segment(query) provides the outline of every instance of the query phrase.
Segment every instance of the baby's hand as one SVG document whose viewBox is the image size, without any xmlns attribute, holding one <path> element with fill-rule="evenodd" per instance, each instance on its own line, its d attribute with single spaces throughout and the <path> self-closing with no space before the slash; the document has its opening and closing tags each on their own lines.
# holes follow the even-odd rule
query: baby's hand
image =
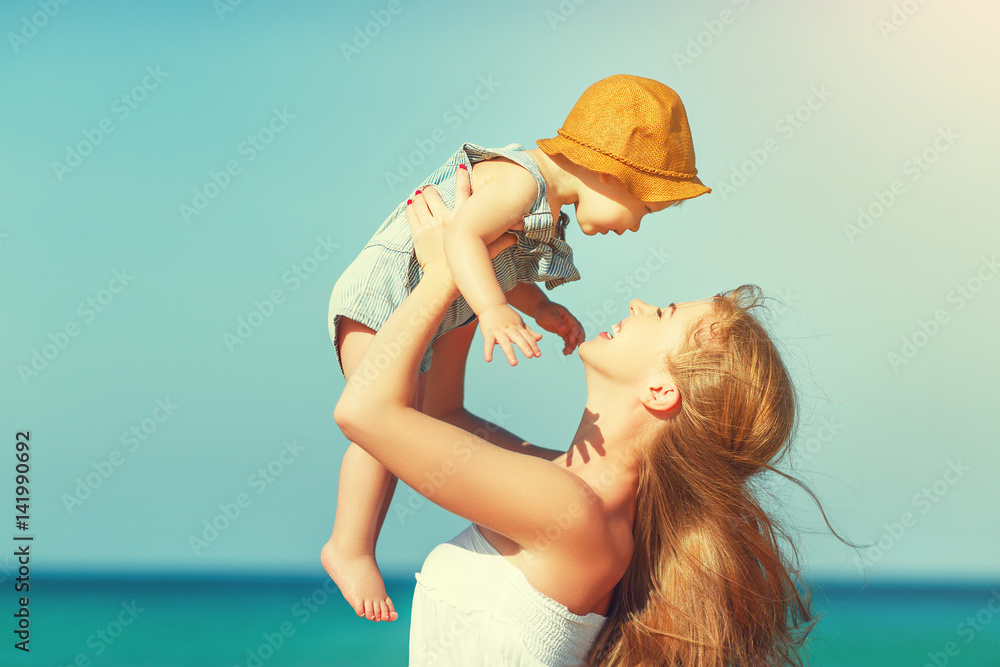
<svg viewBox="0 0 1000 667">
<path fill-rule="evenodd" d="M 585 335 L 583 326 L 564 306 L 545 299 L 536 306 L 533 316 L 537 324 L 542 328 L 558 335 L 563 339 L 565 344 L 562 354 L 567 355 L 572 353 L 574 349 L 584 341 Z"/>
<path fill-rule="evenodd" d="M 540 356 L 541 352 L 536 342 L 543 336 L 532 331 L 509 305 L 503 305 L 491 307 L 479 315 L 480 327 L 485 341 L 484 358 L 486 362 L 492 361 L 494 345 L 500 345 L 510 365 L 515 366 L 517 362 L 512 345 L 516 345 L 527 358 Z"/>
</svg>

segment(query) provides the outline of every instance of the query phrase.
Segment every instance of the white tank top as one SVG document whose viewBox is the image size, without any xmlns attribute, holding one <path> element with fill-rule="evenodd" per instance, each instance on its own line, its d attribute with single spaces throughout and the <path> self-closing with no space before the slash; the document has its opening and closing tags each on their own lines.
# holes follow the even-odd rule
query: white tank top
<svg viewBox="0 0 1000 667">
<path fill-rule="evenodd" d="M 410 628 L 409 665 L 422 667 L 433 665 L 524 667 L 585 666 L 587 654 L 607 617 L 594 613 L 582 616 L 571 613 L 566 607 L 533 588 L 519 569 L 500 555 L 473 524 L 465 531 L 431 551 L 416 578 Z"/>
</svg>

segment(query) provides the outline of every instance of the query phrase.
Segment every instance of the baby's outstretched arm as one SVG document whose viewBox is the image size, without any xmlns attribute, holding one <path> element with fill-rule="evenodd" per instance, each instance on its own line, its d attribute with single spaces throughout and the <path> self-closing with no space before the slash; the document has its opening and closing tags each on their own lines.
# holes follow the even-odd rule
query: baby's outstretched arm
<svg viewBox="0 0 1000 667">
<path fill-rule="evenodd" d="M 523 224 L 523 217 L 530 209 L 537 195 L 537 184 L 529 173 L 518 165 L 492 161 L 479 164 L 487 168 L 485 176 L 445 230 L 444 249 L 456 284 L 469 305 L 479 318 L 484 341 L 484 359 L 491 362 L 494 345 L 500 344 L 510 364 L 517 365 L 512 346 L 517 346 L 526 357 L 540 356 L 537 340 L 542 337 L 530 329 L 508 303 L 495 275 L 486 246 L 509 230 Z"/>
<path fill-rule="evenodd" d="M 521 312 L 533 318 L 539 327 L 558 335 L 564 340 L 563 354 L 567 355 L 571 354 L 575 348 L 583 342 L 585 337 L 583 326 L 571 312 L 563 306 L 549 300 L 543 291 L 534 283 L 522 282 L 506 293 L 508 303 Z"/>
</svg>

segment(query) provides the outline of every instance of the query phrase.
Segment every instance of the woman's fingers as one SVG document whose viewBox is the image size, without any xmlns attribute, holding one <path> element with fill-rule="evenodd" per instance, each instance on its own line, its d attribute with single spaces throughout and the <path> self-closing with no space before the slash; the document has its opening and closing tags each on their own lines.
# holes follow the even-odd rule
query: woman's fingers
<svg viewBox="0 0 1000 667">
<path fill-rule="evenodd" d="M 419 229 L 421 223 L 417 213 L 417 208 L 414 204 L 413 198 L 407 201 L 406 211 L 405 211 L 407 220 L 412 233 Z"/>
<path fill-rule="evenodd" d="M 413 198 L 407 201 L 406 214 L 410 228 L 414 251 L 421 267 L 434 263 L 446 263 L 444 256 L 442 242 L 442 221 L 430 211 L 427 204 L 428 198 L 423 193 L 419 194 L 415 193 Z"/>
<path fill-rule="evenodd" d="M 419 220 L 426 225 L 439 221 L 445 227 L 458 209 L 471 195 L 471 179 L 468 169 L 462 165 L 456 172 L 456 190 L 454 207 L 449 209 L 433 185 L 424 186 L 422 190 L 417 190 L 412 198 L 412 204 Z M 501 250 L 514 243 L 505 240 Z"/>
<path fill-rule="evenodd" d="M 471 176 L 468 169 L 462 163 L 456 171 L 456 192 L 455 205 L 454 209 L 457 210 L 471 195 Z"/>
<path fill-rule="evenodd" d="M 437 223 L 445 225 L 452 216 L 452 210 L 448 208 L 433 185 L 427 185 L 420 190 L 416 190 L 408 204 L 412 201 L 412 206 L 421 223 L 426 224 L 433 224 Z"/>
<path fill-rule="evenodd" d="M 430 214 L 436 218 L 440 218 L 445 225 L 444 220 L 450 217 L 448 208 L 443 201 L 436 189 L 430 186 L 426 186 L 416 197 L 422 198 L 424 203 Z"/>
<path fill-rule="evenodd" d="M 427 225 L 431 218 L 428 208 L 422 195 L 418 190 L 407 203 L 406 211 L 407 219 L 410 224 L 411 230 L 417 230 Z"/>
</svg>

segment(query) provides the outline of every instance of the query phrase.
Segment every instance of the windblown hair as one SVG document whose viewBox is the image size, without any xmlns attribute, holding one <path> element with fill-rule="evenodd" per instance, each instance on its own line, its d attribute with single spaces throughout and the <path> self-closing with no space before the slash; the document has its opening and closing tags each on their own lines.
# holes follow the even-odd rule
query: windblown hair
<svg viewBox="0 0 1000 667">
<path fill-rule="evenodd" d="M 641 455 L 633 538 L 635 551 L 625 574 L 615 591 L 609 616 L 589 655 L 591 666 L 641 665 L 703 667 L 802 665 L 797 653 L 816 621 L 811 615 L 809 593 L 800 591 L 794 543 L 760 505 L 753 488 L 759 472 L 771 471 L 794 482 L 816 499 L 804 484 L 769 465 L 786 451 L 796 424 L 796 395 L 785 366 L 773 342 L 753 312 L 763 304 L 758 287 L 746 285 L 713 298 L 714 311 L 689 330 L 686 345 L 668 355 L 664 362 L 680 393 L 680 408 L 660 428 Z M 790 546 L 792 560 L 781 551 L 784 541 Z"/>
</svg>

